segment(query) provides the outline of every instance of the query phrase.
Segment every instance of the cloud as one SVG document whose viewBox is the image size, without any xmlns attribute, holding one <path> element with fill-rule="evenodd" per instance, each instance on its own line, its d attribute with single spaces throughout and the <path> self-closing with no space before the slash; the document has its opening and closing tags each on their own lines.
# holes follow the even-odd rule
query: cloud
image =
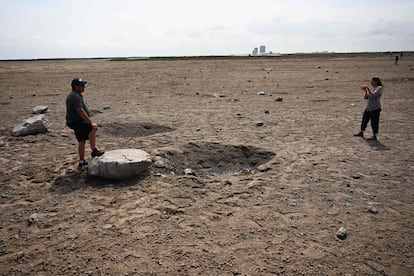
<svg viewBox="0 0 414 276">
<path fill-rule="evenodd" d="M 363 35 L 374 36 L 397 37 L 409 37 L 414 38 L 414 20 L 402 20 L 400 21 L 379 19 L 371 25 L 364 31 Z"/>
<path fill-rule="evenodd" d="M 263 0 L 258 3 L 244 0 L 216 0 L 202 1 L 178 0 L 174 1 L 150 0 L 135 1 L 131 0 L 40 0 L 34 1 L 26 0 L 12 1 L 0 0 L 2 7 L 0 11 L 0 58 L 73 57 L 139 55 L 173 55 L 234 54 L 249 53 L 254 46 L 265 44 L 270 51 L 281 52 L 326 50 L 339 51 L 354 51 L 370 49 L 394 50 L 399 48 L 413 49 L 414 24 L 411 13 L 414 8 L 414 3 L 408 0 L 390 1 L 385 0 L 349 1 L 329 0 L 291 1 Z"/>
</svg>

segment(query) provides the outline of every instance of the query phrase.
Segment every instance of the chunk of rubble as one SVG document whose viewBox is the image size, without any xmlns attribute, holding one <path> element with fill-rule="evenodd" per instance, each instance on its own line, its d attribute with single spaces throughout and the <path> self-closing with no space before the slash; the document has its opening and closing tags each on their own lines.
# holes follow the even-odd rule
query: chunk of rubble
<svg viewBox="0 0 414 276">
<path fill-rule="evenodd" d="M 45 125 L 46 121 L 43 113 L 39 115 L 36 115 L 24 120 L 23 122 L 15 126 L 12 131 L 12 135 L 15 136 L 21 136 L 34 135 L 48 132 L 48 130 Z"/>
</svg>

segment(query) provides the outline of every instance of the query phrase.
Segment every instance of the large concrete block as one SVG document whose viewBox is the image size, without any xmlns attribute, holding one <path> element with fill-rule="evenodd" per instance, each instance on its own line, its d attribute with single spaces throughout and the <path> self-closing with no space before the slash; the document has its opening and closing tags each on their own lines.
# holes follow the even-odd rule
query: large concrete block
<svg viewBox="0 0 414 276">
<path fill-rule="evenodd" d="M 142 150 L 138 149 L 120 149 L 116 150 L 106 151 L 104 155 L 97 157 L 93 158 L 89 163 L 88 168 L 88 173 L 89 175 L 112 179 L 125 179 L 133 177 L 138 175 L 146 170 L 151 166 L 152 162 L 151 156 L 146 152 Z"/>
</svg>

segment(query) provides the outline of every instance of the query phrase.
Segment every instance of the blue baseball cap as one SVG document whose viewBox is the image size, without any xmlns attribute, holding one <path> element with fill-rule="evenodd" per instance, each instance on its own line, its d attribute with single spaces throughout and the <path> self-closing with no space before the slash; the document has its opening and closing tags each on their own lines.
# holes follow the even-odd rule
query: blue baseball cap
<svg viewBox="0 0 414 276">
<path fill-rule="evenodd" d="M 84 85 L 87 84 L 87 81 L 85 81 L 80 78 L 76 78 L 72 80 L 71 85 L 72 86 L 80 85 Z"/>
</svg>

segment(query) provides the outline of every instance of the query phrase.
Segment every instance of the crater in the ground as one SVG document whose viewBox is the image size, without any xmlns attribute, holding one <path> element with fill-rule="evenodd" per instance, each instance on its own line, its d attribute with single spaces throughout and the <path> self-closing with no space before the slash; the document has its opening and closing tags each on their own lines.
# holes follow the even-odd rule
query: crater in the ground
<svg viewBox="0 0 414 276">
<path fill-rule="evenodd" d="M 105 134 L 109 136 L 118 137 L 140 137 L 152 135 L 158 133 L 169 132 L 175 130 L 172 128 L 151 123 L 109 123 L 102 126 L 101 131 Z"/>
<path fill-rule="evenodd" d="M 205 178 L 211 178 L 223 174 L 235 174 L 251 173 L 255 171 L 257 167 L 267 162 L 273 158 L 275 154 L 271 152 L 262 150 L 251 146 L 237 145 L 225 145 L 218 143 L 207 143 L 189 143 L 180 148 L 170 148 L 160 149 L 159 153 L 154 158 L 154 171 L 161 173 L 174 173 L 178 175 L 183 175 L 190 172 L 197 176 Z"/>
</svg>

